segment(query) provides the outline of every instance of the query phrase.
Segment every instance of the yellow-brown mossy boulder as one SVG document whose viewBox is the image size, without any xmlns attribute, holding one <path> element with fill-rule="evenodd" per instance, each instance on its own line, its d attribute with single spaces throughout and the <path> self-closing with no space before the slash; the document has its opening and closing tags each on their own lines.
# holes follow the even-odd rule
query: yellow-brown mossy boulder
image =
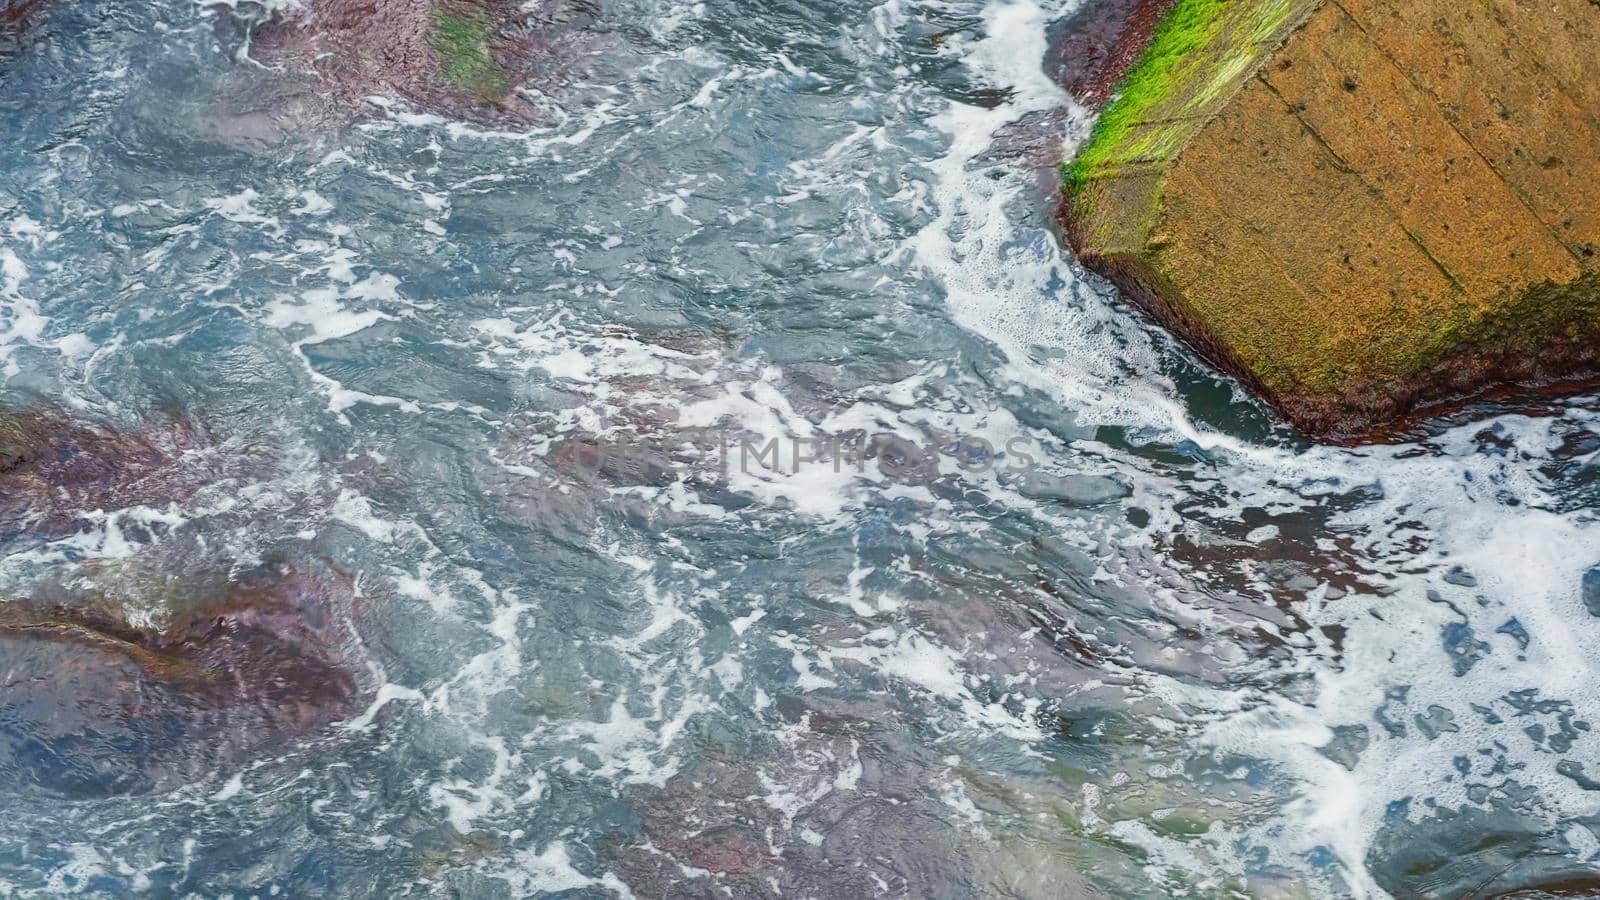
<svg viewBox="0 0 1600 900">
<path fill-rule="evenodd" d="M 1600 4 L 1587 0 L 1179 0 L 1065 174 L 1067 231 L 1076 253 L 1209 359 L 1238 376 L 1307 432 L 1334 438 L 1364 437 L 1462 399 L 1507 389 L 1580 384 L 1600 375 Z"/>
</svg>

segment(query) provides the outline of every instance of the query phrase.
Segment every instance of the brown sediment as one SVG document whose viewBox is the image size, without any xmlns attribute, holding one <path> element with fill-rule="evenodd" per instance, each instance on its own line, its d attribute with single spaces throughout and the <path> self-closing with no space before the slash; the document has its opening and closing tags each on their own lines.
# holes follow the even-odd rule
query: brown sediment
<svg viewBox="0 0 1600 900">
<path fill-rule="evenodd" d="M 1550 881 L 1534 887 L 1523 887 L 1486 893 L 1482 887 L 1465 896 L 1467 900 L 1482 896 L 1486 900 L 1567 900 L 1571 898 L 1593 898 L 1600 895 L 1600 875 L 1599 874 L 1575 875 Z"/>
<path fill-rule="evenodd" d="M 1074 14 L 1058 25 L 1060 33 L 1051 43 L 1045 62 L 1047 71 L 1055 81 L 1087 107 L 1097 110 L 1110 100 L 1116 87 L 1150 42 L 1156 26 L 1173 5 L 1174 0 L 1103 0 L 1082 5 Z"/>
<path fill-rule="evenodd" d="M 1266 32 L 1248 17 L 1276 15 L 1283 5 L 1256 0 L 1224 5 L 1193 50 L 1168 56 L 1169 84 L 1144 80 L 1140 111 L 1107 111 L 1117 127 L 1099 132 L 1070 173 L 1066 231 L 1079 256 L 1214 364 L 1235 374 L 1306 432 L 1338 440 L 1375 439 L 1468 399 L 1529 390 L 1563 390 L 1593 384 L 1600 366 L 1600 91 L 1600 9 L 1583 0 L 1534 5 L 1505 0 L 1460 5 L 1442 0 L 1299 0 L 1300 13 L 1271 39 L 1240 45 L 1236 36 Z"/>
<path fill-rule="evenodd" d="M 43 5 L 42 0 L 0 0 L 0 61 L 4 60 L 15 52 L 41 17 Z"/>
</svg>

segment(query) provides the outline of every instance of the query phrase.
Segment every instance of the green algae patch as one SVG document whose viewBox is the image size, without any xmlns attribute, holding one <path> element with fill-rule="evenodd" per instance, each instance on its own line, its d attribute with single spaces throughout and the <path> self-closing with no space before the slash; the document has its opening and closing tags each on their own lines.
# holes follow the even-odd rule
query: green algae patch
<svg viewBox="0 0 1600 900">
<path fill-rule="evenodd" d="M 0 409 L 0 473 L 4 473 L 20 464 L 25 455 L 25 450 L 20 429 L 15 418 Z"/>
<path fill-rule="evenodd" d="M 480 10 L 440 6 L 435 9 L 432 46 L 439 58 L 442 78 L 484 101 L 491 101 L 503 95 L 508 87 L 508 79 L 493 58 L 489 18 Z"/>
<path fill-rule="evenodd" d="M 0 409 L 0 477 L 24 466 L 37 457 L 44 440 L 35 423 L 19 415 Z"/>
<path fill-rule="evenodd" d="M 1067 183 L 1074 188 L 1080 187 L 1089 173 L 1099 169 L 1115 156 L 1131 157 L 1130 147 L 1146 145 L 1148 141 L 1134 142 L 1134 128 L 1146 120 L 1151 110 L 1176 92 L 1178 72 L 1184 59 L 1209 40 L 1225 0 L 1180 0 L 1156 28 L 1149 46 L 1129 71 L 1113 100 L 1101 114 L 1093 128 L 1089 139 L 1065 170 Z"/>
<path fill-rule="evenodd" d="M 1131 68 L 1113 100 L 1100 115 L 1088 140 L 1062 172 L 1069 191 L 1075 195 L 1089 179 L 1136 163 L 1157 163 L 1170 158 L 1227 99 L 1268 55 L 1290 26 L 1318 4 L 1319 0 L 1179 0 L 1155 29 L 1149 46 Z"/>
</svg>

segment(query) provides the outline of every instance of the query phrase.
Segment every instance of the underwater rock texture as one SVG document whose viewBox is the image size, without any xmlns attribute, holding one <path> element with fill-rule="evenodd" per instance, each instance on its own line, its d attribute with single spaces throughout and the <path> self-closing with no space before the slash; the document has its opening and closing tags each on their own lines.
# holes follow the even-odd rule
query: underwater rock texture
<svg viewBox="0 0 1600 900">
<path fill-rule="evenodd" d="M 275 17 L 258 32 L 253 52 L 265 60 L 311 71 L 325 94 L 355 106 L 378 95 L 399 97 L 429 111 L 457 118 L 484 121 L 522 121 L 534 118 L 534 110 L 516 90 L 536 74 L 534 65 L 567 30 L 589 23 L 599 10 L 590 0 L 551 3 L 530 11 L 510 0 L 307 0 Z"/>
<path fill-rule="evenodd" d="M 360 676 L 368 670 L 354 622 L 355 580 L 314 560 L 304 565 L 283 560 L 222 566 L 200 562 L 151 568 L 134 556 L 99 556 L 81 543 L 71 552 L 83 554 L 70 579 L 35 581 L 20 593 L 8 582 L 0 596 L 0 778 L 15 789 L 81 797 L 164 791 L 208 777 L 264 749 L 315 736 L 322 727 L 349 714 L 361 691 Z M 164 510 L 212 487 L 234 484 L 231 472 L 261 463 L 234 446 L 238 459 L 225 459 L 204 429 L 178 422 L 150 421 L 132 430 L 86 421 L 53 407 L 0 410 L 0 547 L 9 552 L 82 537 L 131 509 Z M 136 516 L 123 520 L 136 536 L 142 526 Z"/>
<path fill-rule="evenodd" d="M 116 603 L 81 600 L 71 603 L 44 603 L 14 598 L 0 599 L 0 671 L 5 672 L 5 692 L 0 698 L 0 772 L 11 786 L 73 796 L 98 796 L 166 790 L 211 776 L 266 748 L 283 745 L 351 713 L 358 688 L 350 656 L 356 646 L 344 608 L 352 590 L 338 579 L 320 579 L 279 564 L 238 575 L 219 596 L 186 596 L 171 604 L 176 611 L 159 623 L 131 624 Z"/>
<path fill-rule="evenodd" d="M 0 545 L 28 533 L 52 539 L 70 534 L 83 525 L 83 511 L 112 509 L 141 503 L 162 504 L 188 496 L 198 485 L 184 483 L 177 461 L 203 441 L 202 436 L 181 421 L 141 431 L 121 431 L 74 419 L 58 409 L 36 409 L 13 412 L 0 409 Z"/>
<path fill-rule="evenodd" d="M 1068 236 L 1081 257 L 1218 365 L 1238 375 L 1308 433 L 1355 438 L 1449 402 L 1499 389 L 1550 385 L 1600 374 L 1600 5 L 1581 0 L 1179 0 L 1066 172 Z"/>
<path fill-rule="evenodd" d="M 37 16 L 31 14 L 36 12 L 40 4 L 37 0 L 0 0 L 0 58 L 5 55 L 6 45 L 14 42 L 28 27 Z"/>
<path fill-rule="evenodd" d="M 260 53 L 269 58 L 295 58 L 314 70 L 333 95 L 357 103 L 369 95 L 395 94 L 429 108 L 481 107 L 486 110 L 513 103 L 512 84 L 501 58 L 508 52 L 508 36 L 518 28 L 522 14 L 514 4 L 499 2 L 435 2 L 431 0 L 310 0 L 261 33 Z"/>
</svg>

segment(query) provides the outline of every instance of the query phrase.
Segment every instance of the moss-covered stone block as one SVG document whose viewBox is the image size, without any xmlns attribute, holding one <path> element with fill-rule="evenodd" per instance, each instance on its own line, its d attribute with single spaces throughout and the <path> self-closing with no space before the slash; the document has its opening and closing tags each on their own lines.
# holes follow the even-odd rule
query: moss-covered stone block
<svg viewBox="0 0 1600 900">
<path fill-rule="evenodd" d="M 1309 433 L 1340 438 L 1362 437 L 1465 397 L 1508 388 L 1573 383 L 1600 373 L 1600 7 L 1582 0 L 1178 0 L 1065 174 L 1068 233 L 1079 255 L 1215 363 L 1235 373 Z"/>
<path fill-rule="evenodd" d="M 454 3 L 449 5 L 441 4 L 434 8 L 431 44 L 439 59 L 440 75 L 445 81 L 484 101 L 494 100 L 507 92 L 509 81 L 506 74 L 497 63 L 494 56 L 490 18 L 484 10 L 469 4 Z"/>
</svg>

